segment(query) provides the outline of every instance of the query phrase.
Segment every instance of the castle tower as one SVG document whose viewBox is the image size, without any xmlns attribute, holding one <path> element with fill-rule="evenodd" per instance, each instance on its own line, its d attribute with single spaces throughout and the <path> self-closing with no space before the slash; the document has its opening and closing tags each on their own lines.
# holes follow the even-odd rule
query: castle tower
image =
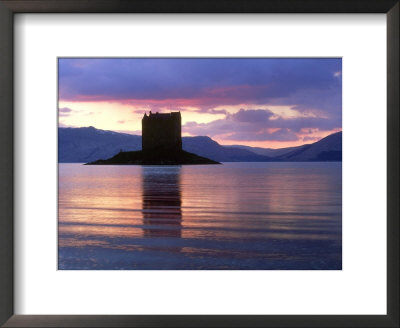
<svg viewBox="0 0 400 328">
<path fill-rule="evenodd" d="M 181 127 L 181 116 L 180 112 L 162 113 L 158 113 L 152 114 L 151 111 L 149 115 L 145 114 L 142 120 L 142 150 L 163 150 L 180 151 L 182 150 Z"/>
</svg>

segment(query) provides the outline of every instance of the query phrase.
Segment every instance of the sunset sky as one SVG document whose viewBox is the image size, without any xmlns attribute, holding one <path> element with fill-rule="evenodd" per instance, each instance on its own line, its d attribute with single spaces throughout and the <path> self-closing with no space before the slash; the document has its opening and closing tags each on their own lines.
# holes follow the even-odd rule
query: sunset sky
<svg viewBox="0 0 400 328">
<path fill-rule="evenodd" d="M 59 63 L 59 127 L 80 127 L 93 126 L 100 129 L 141 135 L 141 120 L 145 112 L 162 112 L 181 111 L 183 136 L 208 136 L 221 144 L 238 144 L 271 148 L 280 148 L 314 142 L 342 128 L 342 67 L 340 58 L 306 59 L 273 58 L 219 59 L 215 58 L 167 59 L 156 59 L 116 58 L 112 59 L 68 58 L 60 58 Z"/>
</svg>

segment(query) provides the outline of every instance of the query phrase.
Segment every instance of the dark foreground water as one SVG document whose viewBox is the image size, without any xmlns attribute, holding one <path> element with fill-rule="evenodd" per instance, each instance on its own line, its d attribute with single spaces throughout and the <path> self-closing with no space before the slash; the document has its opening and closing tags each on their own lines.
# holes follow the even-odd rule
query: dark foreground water
<svg viewBox="0 0 400 328">
<path fill-rule="evenodd" d="M 87 166 L 80 164 L 59 164 L 59 253 L 58 263 L 59 269 L 140 269 L 273 269 L 284 270 L 303 269 L 336 270 L 342 267 L 342 233 L 341 210 L 342 206 L 341 163 L 226 163 L 222 165 L 184 166 Z"/>
</svg>

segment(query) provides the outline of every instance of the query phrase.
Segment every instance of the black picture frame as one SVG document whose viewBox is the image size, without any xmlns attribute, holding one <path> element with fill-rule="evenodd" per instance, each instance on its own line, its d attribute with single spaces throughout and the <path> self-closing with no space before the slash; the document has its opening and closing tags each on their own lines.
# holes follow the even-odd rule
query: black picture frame
<svg viewBox="0 0 400 328">
<path fill-rule="evenodd" d="M 212 327 L 355 327 L 399 327 L 399 157 L 399 0 L 393 0 L 203 0 L 45 0 L 0 0 L 0 192 L 0 324 L 6 327 L 148 327 L 152 326 L 196 327 L 201 326 Z M 213 315 L 162 315 L 158 316 L 146 315 L 119 316 L 103 315 L 14 315 L 13 276 L 13 246 L 14 155 L 13 86 L 13 18 L 16 13 L 385 13 L 387 17 L 387 315 L 299 315 L 287 316 L 277 315 L 235 316 Z"/>
</svg>

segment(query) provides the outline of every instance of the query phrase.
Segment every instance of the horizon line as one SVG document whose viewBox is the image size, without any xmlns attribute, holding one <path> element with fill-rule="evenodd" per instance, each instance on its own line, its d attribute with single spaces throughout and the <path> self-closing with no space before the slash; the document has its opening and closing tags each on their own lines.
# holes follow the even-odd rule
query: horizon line
<svg viewBox="0 0 400 328">
<path fill-rule="evenodd" d="M 212 140 L 217 143 L 221 146 L 241 146 L 254 148 L 271 149 L 281 149 L 290 148 L 301 147 L 305 145 L 310 145 L 320 141 L 321 140 L 330 136 L 338 133 L 342 133 L 342 128 L 340 131 L 334 132 L 326 136 L 314 141 L 310 143 L 306 143 L 296 146 L 289 146 L 277 148 L 268 147 L 250 146 L 243 144 L 223 144 L 215 140 L 211 137 L 205 135 L 191 136 L 182 136 L 182 138 L 204 137 L 210 138 Z M 129 135 L 141 137 L 143 136 L 140 134 L 135 134 L 125 130 L 106 130 L 97 128 L 91 125 L 89 126 L 82 127 L 64 126 L 59 126 L 58 124 L 58 128 L 80 129 L 85 128 L 94 128 L 94 129 L 103 131 Z"/>
</svg>

